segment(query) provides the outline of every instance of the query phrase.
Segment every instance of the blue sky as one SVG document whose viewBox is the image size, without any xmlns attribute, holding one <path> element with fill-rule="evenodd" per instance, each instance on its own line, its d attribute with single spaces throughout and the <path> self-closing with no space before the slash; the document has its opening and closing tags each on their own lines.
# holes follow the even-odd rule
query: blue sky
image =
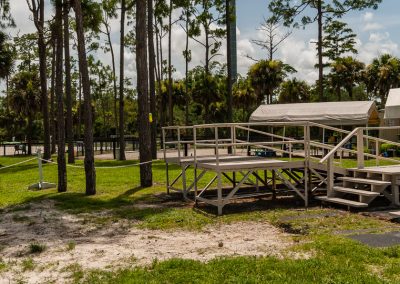
<svg viewBox="0 0 400 284">
<path fill-rule="evenodd" d="M 375 57 L 383 53 L 390 53 L 400 57 L 400 18 L 398 14 L 400 10 L 400 0 L 384 0 L 378 10 L 368 10 L 351 12 L 343 18 L 357 34 L 357 49 L 359 50 L 358 59 L 368 64 Z M 269 0 L 237 0 L 238 65 L 238 69 L 241 74 L 245 75 L 250 65 L 255 63 L 246 57 L 246 55 L 261 59 L 266 57 L 266 53 L 250 41 L 254 39 L 262 39 L 264 35 L 257 29 L 264 18 L 269 16 L 268 6 Z M 304 29 L 296 29 L 288 39 L 282 44 L 276 57 L 296 68 L 299 72 L 294 76 L 312 83 L 317 77 L 317 73 L 314 67 L 316 60 L 315 44 L 314 43 L 317 33 L 316 26 L 312 24 Z M 11 34 L 15 34 L 19 31 L 23 33 L 34 31 L 34 26 L 29 17 L 29 12 L 25 0 L 11 0 L 12 12 L 16 20 L 18 28 L 10 31 Z M 184 47 L 184 33 L 180 26 L 176 25 L 173 29 L 173 63 L 177 70 L 173 76 L 180 78 L 184 73 L 184 60 L 182 54 Z M 191 42 L 193 60 L 190 68 L 204 63 L 204 49 L 196 43 Z M 136 78 L 135 61 L 135 55 L 126 50 L 126 73 L 135 83 Z M 119 24 L 117 19 L 111 23 L 113 35 L 114 47 L 118 59 L 119 55 Z M 98 58 L 110 65 L 110 56 L 99 51 Z M 221 55 L 217 60 L 221 62 L 225 61 L 226 50 L 224 43 L 220 51 Z M 47 6 L 46 14 L 50 16 L 54 12 Z M 165 38 L 164 47 L 164 55 L 167 51 L 167 43 Z M 174 17 L 179 16 L 179 11 L 175 11 Z"/>
<path fill-rule="evenodd" d="M 400 17 L 397 15 L 400 10 L 400 1 L 396 0 L 384 0 L 377 10 L 369 9 L 361 11 L 353 11 L 347 14 L 342 20 L 347 23 L 354 31 L 357 35 L 357 49 L 360 51 L 356 57 L 367 64 L 371 62 L 372 58 L 384 53 L 390 53 L 400 57 L 399 43 L 400 35 Z M 311 24 L 304 29 L 295 29 L 292 34 L 285 43 L 283 43 L 277 55 L 278 58 L 292 65 L 299 71 L 296 76 L 307 81 L 311 82 L 316 79 L 317 74 L 313 66 L 316 60 L 314 50 L 315 46 L 310 42 L 315 41 L 317 34 L 316 24 Z M 269 1 L 263 0 L 237 0 L 237 25 L 240 31 L 240 35 L 239 40 L 253 39 L 262 37 L 257 30 L 264 17 L 270 16 L 268 9 L 268 5 Z M 261 58 L 267 56 L 263 52 L 253 45 L 255 57 Z M 240 68 L 242 73 L 244 68 Z"/>
</svg>

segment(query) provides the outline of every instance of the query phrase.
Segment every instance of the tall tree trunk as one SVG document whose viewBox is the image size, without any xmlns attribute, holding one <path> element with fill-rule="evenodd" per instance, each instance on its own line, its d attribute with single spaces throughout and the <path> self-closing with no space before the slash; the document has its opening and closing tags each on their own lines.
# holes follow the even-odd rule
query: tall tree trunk
<svg viewBox="0 0 400 284">
<path fill-rule="evenodd" d="M 120 157 L 119 155 L 120 160 L 126 160 L 125 153 L 124 125 L 124 93 L 123 95 L 124 89 L 124 61 L 125 41 L 124 39 L 125 35 L 124 31 L 125 27 L 125 15 L 126 9 L 125 0 L 121 0 L 121 10 L 120 43 L 120 70 L 119 101 L 119 135 L 120 153 Z"/>
<path fill-rule="evenodd" d="M 156 43 L 156 74 L 158 84 L 160 81 L 161 83 L 161 71 L 160 60 L 159 43 L 159 35 L 158 26 L 156 26 L 156 30 L 155 35 Z M 156 23 L 157 25 L 157 22 Z"/>
<path fill-rule="evenodd" d="M 235 8 L 234 3 L 236 1 L 229 0 L 225 0 L 226 10 L 226 33 L 227 65 L 228 69 L 227 88 L 227 98 L 228 110 L 227 108 L 228 113 L 227 118 L 228 122 L 232 122 L 233 115 L 232 112 L 233 111 L 232 104 L 232 87 L 234 80 L 234 76 L 235 76 L 233 68 L 234 68 L 233 64 L 233 57 L 234 55 L 232 51 L 233 46 L 232 41 L 234 39 L 233 34 L 236 30 L 236 25 L 234 31 L 232 25 L 234 22 L 232 18 L 235 16 L 233 12 Z"/>
<path fill-rule="evenodd" d="M 335 89 L 336 89 L 336 93 L 338 101 L 341 101 L 341 90 L 339 85 L 337 85 Z"/>
<path fill-rule="evenodd" d="M 226 0 L 226 18 L 227 40 L 227 67 L 228 71 L 227 78 L 227 106 L 228 104 L 227 113 L 227 121 L 232 123 L 233 117 L 233 111 L 232 88 L 234 82 L 236 74 L 234 74 L 236 69 L 234 58 L 235 54 L 234 53 L 236 49 L 234 45 L 235 45 L 236 35 L 236 22 L 233 17 L 235 17 L 235 0 Z"/>
<path fill-rule="evenodd" d="M 323 58 L 322 53 L 323 33 L 323 21 L 322 4 L 322 0 L 317 0 L 318 9 L 318 44 L 317 42 L 318 48 L 318 93 L 320 102 L 325 100 L 324 96 L 324 92 L 323 87 L 324 89 L 323 78 Z"/>
<path fill-rule="evenodd" d="M 85 127 L 84 136 L 85 158 L 84 162 L 86 181 L 86 195 L 94 195 L 96 192 L 96 173 L 94 163 L 93 131 L 92 111 L 91 100 L 90 85 L 87 60 L 86 56 L 85 39 L 83 26 L 83 22 L 81 6 L 81 0 L 75 0 L 74 5 L 76 20 L 77 38 L 78 46 L 79 68 L 81 76 L 84 100 L 84 115 L 85 113 L 84 122 Z"/>
<path fill-rule="evenodd" d="M 110 49 L 111 56 L 112 62 L 113 81 L 114 101 L 114 107 L 115 127 L 116 135 L 118 132 L 118 110 L 117 105 L 118 97 L 117 80 L 116 75 L 115 56 L 113 47 L 111 39 L 111 32 L 108 24 L 107 23 L 106 28 L 107 38 Z"/>
<path fill-rule="evenodd" d="M 51 154 L 55 154 L 56 152 L 56 135 L 57 137 L 56 130 L 55 109 L 54 110 L 55 102 L 55 69 L 56 63 L 55 65 L 56 53 L 56 40 L 55 35 L 52 35 L 52 57 L 51 78 L 51 82 L 50 103 L 50 123 L 51 143 Z"/>
<path fill-rule="evenodd" d="M 72 164 L 75 162 L 74 151 L 74 145 L 73 138 L 74 140 L 73 127 L 72 102 L 71 85 L 71 67 L 70 56 L 69 33 L 69 13 L 70 5 L 69 0 L 64 0 L 63 10 L 64 32 L 64 40 L 65 62 L 65 83 L 66 105 L 66 141 L 68 145 L 68 163 Z"/>
<path fill-rule="evenodd" d="M 156 115 L 156 107 L 155 84 L 155 69 L 156 65 L 155 60 L 154 35 L 153 22 L 153 0 L 147 0 L 148 8 L 148 14 L 147 12 L 148 18 L 147 22 L 148 28 L 148 37 L 149 71 L 149 76 L 150 108 L 150 112 L 152 115 L 153 120 L 151 123 L 151 150 L 153 159 L 157 159 L 157 144 L 156 139 L 157 131 L 156 126 L 157 128 Z"/>
<path fill-rule="evenodd" d="M 162 41 L 163 37 L 161 33 L 160 35 L 160 65 L 161 69 L 160 76 L 161 81 L 164 81 L 164 71 L 163 67 L 164 61 L 164 54 L 162 48 L 163 44 L 162 46 Z M 160 24 L 160 28 L 162 31 L 163 24 L 161 20 Z"/>
<path fill-rule="evenodd" d="M 44 159 L 51 159 L 50 139 L 50 135 L 49 114 L 48 105 L 47 82 L 47 78 L 46 55 L 46 45 L 44 37 L 44 20 L 45 22 L 44 13 L 45 5 L 44 0 L 39 0 L 37 10 L 36 9 L 36 2 L 34 1 L 31 2 L 32 6 L 30 8 L 33 13 L 33 17 L 38 33 L 38 44 L 39 58 L 40 80 L 41 90 L 42 112 L 43 117 L 44 139 Z"/>
<path fill-rule="evenodd" d="M 44 131 L 44 159 L 51 159 L 50 139 L 49 122 L 48 97 L 47 90 L 47 78 L 46 55 L 46 46 L 44 38 L 44 20 L 45 22 L 44 13 L 44 0 L 40 0 L 40 20 L 39 41 L 39 45 L 40 67 L 41 93 L 42 103 L 43 121 Z"/>
<path fill-rule="evenodd" d="M 347 88 L 347 90 L 350 100 L 353 100 L 353 88 L 354 87 L 350 86 Z"/>
<path fill-rule="evenodd" d="M 7 116 L 10 112 L 10 104 L 9 87 L 9 76 L 7 73 L 6 78 L 6 110 Z"/>
<path fill-rule="evenodd" d="M 173 3 L 174 2 L 170 1 L 168 21 L 168 111 L 169 125 L 172 126 L 174 122 L 173 113 L 172 91 L 172 58 L 171 60 L 172 54 L 172 49 L 171 51 L 172 45 L 172 15 Z"/>
<path fill-rule="evenodd" d="M 137 39 L 136 54 L 137 80 L 138 102 L 138 113 L 139 135 L 139 144 L 140 162 L 145 164 L 140 164 L 140 178 L 141 186 L 144 187 L 152 186 L 152 164 L 150 163 L 151 159 L 151 139 L 150 126 L 148 117 L 149 113 L 148 86 L 147 48 L 146 6 L 146 0 L 136 0 L 136 35 Z"/>
<path fill-rule="evenodd" d="M 162 50 L 160 50 L 161 46 L 159 43 L 160 40 L 160 43 L 162 39 L 158 29 L 157 27 L 156 34 L 156 43 L 157 63 L 157 89 L 160 100 L 162 97 Z M 165 126 L 165 106 L 161 103 L 158 107 L 160 115 L 160 123 L 161 127 Z"/>
<path fill-rule="evenodd" d="M 273 60 L 274 48 L 274 41 L 272 40 L 275 36 L 272 28 L 270 29 L 269 30 L 269 37 L 267 38 L 271 39 L 269 41 L 269 60 L 271 61 Z"/>
<path fill-rule="evenodd" d="M 28 149 L 27 148 L 28 155 L 32 155 L 32 144 L 33 126 L 33 114 L 30 112 L 28 115 L 27 119 L 28 121 L 27 145 Z"/>
<path fill-rule="evenodd" d="M 57 105 L 58 136 L 57 145 L 57 152 L 58 174 L 58 192 L 65 192 L 67 189 L 67 175 L 66 171 L 65 148 L 65 132 L 64 109 L 63 86 L 63 45 L 62 12 L 62 0 L 56 0 L 55 4 L 56 6 L 56 10 L 55 25 L 57 42 L 56 47 L 56 76 L 55 89 Z"/>
<path fill-rule="evenodd" d="M 82 76 L 80 70 L 79 72 L 79 76 L 78 93 L 78 129 L 77 133 L 78 139 L 81 139 L 82 137 Z"/>
<path fill-rule="evenodd" d="M 189 62 L 189 26 L 190 16 L 189 7 L 186 7 L 186 34 L 185 54 L 185 93 L 186 97 L 185 104 L 185 125 L 187 126 L 189 123 L 189 93 L 188 82 Z"/>
<path fill-rule="evenodd" d="M 209 48 L 210 50 L 209 41 L 209 28 L 206 23 L 205 27 L 204 25 L 205 33 L 205 73 L 206 77 L 208 76 L 210 72 L 209 69 Z"/>
</svg>

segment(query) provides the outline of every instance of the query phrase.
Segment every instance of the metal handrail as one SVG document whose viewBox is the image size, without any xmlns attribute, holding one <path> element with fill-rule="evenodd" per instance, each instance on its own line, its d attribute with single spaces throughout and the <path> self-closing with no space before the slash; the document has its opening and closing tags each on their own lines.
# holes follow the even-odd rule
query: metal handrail
<svg viewBox="0 0 400 284">
<path fill-rule="evenodd" d="M 356 128 L 352 131 L 338 144 L 323 158 L 318 162 L 323 163 L 333 156 L 340 148 L 344 148 L 343 147 L 359 130 L 359 128 Z"/>
<path fill-rule="evenodd" d="M 212 148 L 218 146 L 222 147 L 239 146 L 248 146 L 267 145 L 274 145 L 293 144 L 304 144 L 305 141 L 303 140 L 292 140 L 290 141 L 284 141 L 264 142 L 244 142 L 216 144 L 206 143 L 196 143 L 195 145 L 197 146 L 208 147 Z"/>
</svg>

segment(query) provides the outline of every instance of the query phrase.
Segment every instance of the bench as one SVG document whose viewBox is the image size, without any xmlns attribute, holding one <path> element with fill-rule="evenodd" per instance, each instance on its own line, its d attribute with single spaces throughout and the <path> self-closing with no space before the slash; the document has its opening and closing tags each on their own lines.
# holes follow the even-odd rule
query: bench
<svg viewBox="0 0 400 284">
<path fill-rule="evenodd" d="M 24 144 L 17 144 L 15 145 L 14 146 L 14 155 L 19 154 L 20 152 L 25 155 L 26 155 L 26 145 Z"/>
</svg>

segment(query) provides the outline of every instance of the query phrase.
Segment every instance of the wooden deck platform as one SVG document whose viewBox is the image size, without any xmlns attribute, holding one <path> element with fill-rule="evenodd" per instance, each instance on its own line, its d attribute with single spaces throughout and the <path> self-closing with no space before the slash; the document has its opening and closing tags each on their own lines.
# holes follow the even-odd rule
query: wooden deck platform
<svg viewBox="0 0 400 284">
<path fill-rule="evenodd" d="M 180 166 L 191 165 L 195 165 L 195 159 L 197 163 L 206 163 L 211 162 L 211 163 L 216 161 L 216 157 L 215 155 L 211 156 L 207 155 L 208 156 L 199 156 L 195 158 L 194 156 L 182 157 L 168 157 L 165 159 L 166 163 L 173 164 L 182 165 Z M 252 157 L 240 155 L 222 155 L 218 157 L 220 161 L 232 161 L 230 162 L 244 160 L 251 158 Z M 252 158 L 256 158 L 258 157 L 254 157 Z"/>
<path fill-rule="evenodd" d="M 198 168 L 216 171 L 228 171 L 251 170 L 261 170 L 282 169 L 300 168 L 304 167 L 304 160 L 298 161 L 288 161 L 268 158 L 256 157 L 246 157 L 236 160 L 224 160 L 217 162 L 214 158 L 214 161 L 210 161 L 198 162 L 197 165 Z"/>
<path fill-rule="evenodd" d="M 400 207 L 399 193 L 400 179 L 400 165 L 365 167 L 365 158 L 376 160 L 376 166 L 382 161 L 400 164 L 399 160 L 381 155 L 379 146 L 383 143 L 389 143 L 400 147 L 400 143 L 386 140 L 369 135 L 371 130 L 379 130 L 380 128 L 357 127 L 350 131 L 311 122 L 261 122 L 259 123 L 228 123 L 187 126 L 169 126 L 163 128 L 164 158 L 166 162 L 167 190 L 178 190 L 183 192 L 184 198 L 188 198 L 188 193 L 196 201 L 206 202 L 218 207 L 218 213 L 222 214 L 222 208 L 234 198 L 239 198 L 240 189 L 249 185 L 256 189 L 255 195 L 262 195 L 264 190 L 275 195 L 277 183 L 304 200 L 306 207 L 308 203 L 308 196 L 325 189 L 326 194 L 323 201 L 342 204 L 352 207 L 368 206 L 377 196 L 384 196 Z M 340 140 L 331 145 L 325 141 L 325 131 L 333 131 L 339 134 Z M 171 164 L 180 166 L 181 170 L 177 177 L 171 182 L 168 168 Z M 345 167 L 344 157 L 351 157 L 356 160 L 357 168 L 349 169 Z M 264 153 L 269 150 L 274 153 L 273 157 L 247 156 L 253 153 Z M 296 131 L 300 136 L 295 138 L 286 134 L 286 127 Z M 227 194 L 222 192 L 222 186 L 228 186 L 231 191 Z M 176 149 L 176 153 L 167 153 L 167 147 Z M 314 135 L 323 132 L 322 141 Z M 375 151 L 365 151 L 365 147 L 373 147 Z M 182 153 L 188 154 L 188 148 L 193 156 L 185 157 Z M 355 141 L 356 148 L 347 147 Z M 194 169 L 187 175 L 188 168 Z M 182 135 L 187 136 L 183 140 Z M 176 171 L 170 173 L 175 175 Z M 214 196 L 209 196 L 213 192 Z"/>
<path fill-rule="evenodd" d="M 394 175 L 392 174 L 400 175 L 400 165 L 390 165 L 388 166 L 378 166 L 366 167 L 361 169 L 355 168 L 351 168 L 348 170 L 353 171 L 368 173 L 383 174 Z"/>
</svg>

